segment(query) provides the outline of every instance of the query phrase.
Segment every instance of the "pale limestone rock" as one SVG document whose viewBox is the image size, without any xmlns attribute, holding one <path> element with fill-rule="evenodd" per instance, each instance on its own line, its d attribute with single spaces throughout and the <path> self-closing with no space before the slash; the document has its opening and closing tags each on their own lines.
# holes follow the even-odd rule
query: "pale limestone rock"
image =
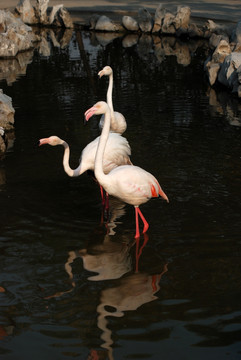
<svg viewBox="0 0 241 360">
<path fill-rule="evenodd" d="M 36 16 L 35 11 L 32 5 L 31 4 L 30 0 L 20 0 L 18 4 L 15 9 L 16 11 L 20 16 L 23 22 L 29 24 L 34 24 L 38 23 L 37 17 Z"/>
<path fill-rule="evenodd" d="M 220 35 L 218 35 L 214 33 L 212 33 L 211 37 L 209 39 L 209 44 L 210 48 L 216 49 L 215 48 L 217 47 L 221 40 L 223 40 L 223 36 L 219 34 Z"/>
<path fill-rule="evenodd" d="M 129 31 L 137 31 L 139 30 L 139 26 L 137 21 L 133 18 L 129 16 L 123 16 L 122 19 L 122 24 L 126 30 L 127 29 Z"/>
<path fill-rule="evenodd" d="M 73 22 L 69 13 L 63 6 L 64 5 L 55 5 L 53 7 L 49 17 L 49 24 L 56 27 L 70 28 L 71 29 L 74 27 Z"/>
<path fill-rule="evenodd" d="M 30 49 L 34 47 L 34 42 L 38 41 L 39 37 L 34 34 L 31 27 L 23 23 L 23 22 L 20 18 L 16 18 L 13 14 L 7 11 L 0 10 L 0 26 L 4 31 L 0 33 L 0 57 L 15 57 L 19 51 L 25 51 Z"/>
<path fill-rule="evenodd" d="M 124 31 L 124 28 L 119 24 L 114 23 L 110 18 L 104 15 L 102 16 L 100 16 L 96 24 L 95 29 L 95 30 L 99 31 L 116 32 L 120 31 Z"/>
<path fill-rule="evenodd" d="M 230 54 L 231 54 L 231 49 L 228 42 L 225 40 L 221 40 L 218 44 L 218 45 L 215 50 L 212 56 L 212 58 L 213 62 L 220 63 L 222 63 L 226 57 L 227 56 Z"/>
<path fill-rule="evenodd" d="M 174 22 L 175 29 L 177 30 L 180 28 L 184 29 L 188 29 L 190 20 L 191 12 L 191 11 L 190 7 L 184 6 L 178 6 L 177 10 L 177 14 L 176 15 L 173 24 Z"/>
<path fill-rule="evenodd" d="M 47 25 L 49 22 L 48 18 L 47 11 L 49 0 L 36 0 L 37 4 L 36 5 L 36 15 L 40 24 Z"/>
<path fill-rule="evenodd" d="M 162 33 L 171 34 L 175 34 L 176 30 L 174 25 L 175 17 L 174 15 L 168 12 L 165 15 L 162 26 Z"/>
<path fill-rule="evenodd" d="M 59 9 L 58 14 L 60 21 L 62 25 L 61 27 L 67 28 L 68 29 L 72 29 L 74 27 L 73 22 L 69 13 L 66 8 L 63 7 Z"/>
</svg>

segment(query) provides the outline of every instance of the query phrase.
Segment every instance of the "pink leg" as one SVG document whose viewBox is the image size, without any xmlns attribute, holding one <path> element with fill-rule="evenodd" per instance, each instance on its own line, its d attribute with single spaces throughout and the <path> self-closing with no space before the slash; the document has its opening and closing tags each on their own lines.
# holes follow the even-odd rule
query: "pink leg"
<svg viewBox="0 0 241 360">
<path fill-rule="evenodd" d="M 139 238 L 140 237 L 139 226 L 138 211 L 139 208 L 137 207 L 135 207 L 135 212 L 136 226 L 136 231 L 135 238 Z"/>
<path fill-rule="evenodd" d="M 100 188 L 102 203 L 103 207 L 105 204 L 104 191 L 102 186 L 100 185 L 99 184 Z"/>
<path fill-rule="evenodd" d="M 137 210 L 142 220 L 144 225 L 143 232 L 144 233 L 148 230 L 149 226 L 149 225 L 144 216 L 138 206 L 137 209 Z"/>
</svg>

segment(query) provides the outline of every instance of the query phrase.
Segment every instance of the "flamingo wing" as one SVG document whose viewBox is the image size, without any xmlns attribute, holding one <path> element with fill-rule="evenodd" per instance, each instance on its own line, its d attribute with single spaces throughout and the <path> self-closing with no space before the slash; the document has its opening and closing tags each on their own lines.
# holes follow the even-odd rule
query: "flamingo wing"
<svg viewBox="0 0 241 360">
<path fill-rule="evenodd" d="M 103 169 L 106 174 L 116 167 L 121 165 L 132 164 L 129 157 L 131 154 L 131 150 L 128 141 L 123 137 L 120 134 L 114 133 L 109 134 L 109 135 L 104 154 L 103 163 Z M 90 143 L 83 149 L 80 160 L 82 169 L 89 170 L 94 170 L 94 166 L 95 158 L 99 140 L 99 137 L 98 137 Z"/>
</svg>

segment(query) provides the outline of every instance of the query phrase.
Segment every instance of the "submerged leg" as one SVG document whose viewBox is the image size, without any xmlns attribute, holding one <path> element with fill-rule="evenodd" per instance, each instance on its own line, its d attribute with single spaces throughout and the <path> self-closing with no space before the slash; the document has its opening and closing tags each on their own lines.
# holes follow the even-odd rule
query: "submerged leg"
<svg viewBox="0 0 241 360">
<path fill-rule="evenodd" d="M 144 216 L 138 206 L 137 209 L 137 210 L 142 220 L 144 225 L 143 232 L 144 233 L 148 230 L 149 226 L 149 225 Z"/>
</svg>

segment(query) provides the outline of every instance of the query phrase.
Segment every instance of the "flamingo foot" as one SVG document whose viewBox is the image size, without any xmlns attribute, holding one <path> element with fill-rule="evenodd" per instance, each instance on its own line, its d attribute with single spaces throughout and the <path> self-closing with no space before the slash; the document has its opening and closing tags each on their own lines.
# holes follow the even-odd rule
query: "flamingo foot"
<svg viewBox="0 0 241 360">
<path fill-rule="evenodd" d="M 139 215 L 140 216 L 144 226 L 143 229 L 143 234 L 148 230 L 149 226 L 149 225 L 141 211 L 139 207 L 137 207 L 137 211 Z"/>
<path fill-rule="evenodd" d="M 143 233 L 144 234 L 149 228 L 149 224 L 147 222 L 144 224 Z"/>
</svg>

